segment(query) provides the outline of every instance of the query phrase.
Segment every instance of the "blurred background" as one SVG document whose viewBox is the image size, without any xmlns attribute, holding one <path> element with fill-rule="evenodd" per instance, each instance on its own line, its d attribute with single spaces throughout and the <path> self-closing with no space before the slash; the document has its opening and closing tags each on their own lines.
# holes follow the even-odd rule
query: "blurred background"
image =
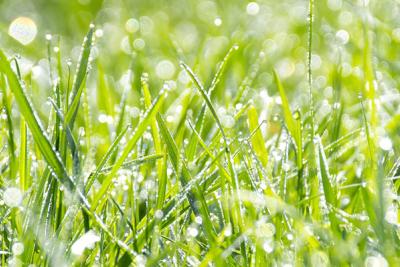
<svg viewBox="0 0 400 267">
<path fill-rule="evenodd" d="M 213 101 L 227 110 L 241 86 L 245 88 L 242 101 L 252 100 L 262 110 L 261 115 L 269 120 L 279 109 L 276 104 L 276 90 L 272 76 L 273 67 L 277 70 L 288 92 L 293 109 L 301 110 L 308 106 L 307 68 L 308 34 L 308 0 L 261 1 L 221 0 L 148 0 L 144 1 L 76 0 L 65 1 L 43 0 L 30 1 L 12 0 L 1 0 L 0 5 L 0 44 L 10 56 L 18 55 L 23 75 L 32 75 L 32 84 L 38 84 L 36 93 L 46 100 L 50 89 L 48 53 L 52 59 L 55 52 L 60 51 L 64 69 L 70 66 L 72 74 L 79 56 L 82 41 L 92 22 L 96 25 L 96 43 L 91 55 L 93 67 L 89 76 L 88 89 L 95 89 L 99 70 L 104 72 L 110 88 L 109 97 L 118 104 L 124 91 L 128 91 L 128 103 L 132 106 L 139 105 L 140 77 L 143 72 L 149 73 L 152 93 L 158 92 L 166 80 L 173 89 L 170 101 L 181 95 L 187 87 L 189 79 L 178 65 L 181 59 L 194 69 L 206 86 L 210 84 L 218 63 L 235 43 L 240 47 L 229 63 L 222 82 L 213 94 Z M 327 114 L 338 104 L 345 105 L 344 130 L 356 129 L 360 124 L 357 94 L 365 87 L 365 62 L 371 59 L 380 99 L 382 103 L 380 114 L 386 126 L 397 111 L 398 98 L 400 31 L 399 2 L 390 0 L 315 0 L 315 20 L 313 34 L 312 57 L 313 86 L 317 111 L 320 115 Z M 98 102 L 93 108 L 105 113 L 109 112 Z M 94 99 L 99 98 L 95 90 L 87 90 Z M 398 130 L 396 123 L 391 131 Z"/>
</svg>

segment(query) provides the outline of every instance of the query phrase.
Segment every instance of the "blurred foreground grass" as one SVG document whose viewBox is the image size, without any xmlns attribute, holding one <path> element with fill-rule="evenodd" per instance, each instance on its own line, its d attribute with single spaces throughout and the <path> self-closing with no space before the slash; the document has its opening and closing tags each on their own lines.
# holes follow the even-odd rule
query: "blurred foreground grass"
<svg viewBox="0 0 400 267">
<path fill-rule="evenodd" d="M 398 266 L 400 262 L 399 217 L 400 125 L 399 64 L 400 32 L 399 3 L 395 1 L 290 1 L 89 1 L 0 1 L 0 86 L 1 90 L 0 151 L 0 265 L 25 266 L 31 264 L 38 266 L 130 266 L 223 266 L 227 265 L 250 266 Z"/>
</svg>

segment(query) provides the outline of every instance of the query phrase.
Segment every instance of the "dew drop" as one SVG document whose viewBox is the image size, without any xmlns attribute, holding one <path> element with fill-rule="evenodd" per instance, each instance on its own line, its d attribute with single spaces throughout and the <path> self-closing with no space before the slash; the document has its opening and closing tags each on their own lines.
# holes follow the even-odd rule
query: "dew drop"
<svg viewBox="0 0 400 267">
<path fill-rule="evenodd" d="M 160 219 L 158 220 L 163 219 L 161 218 L 165 215 L 164 214 L 162 210 L 156 210 L 154 215 L 156 219 Z"/>
<path fill-rule="evenodd" d="M 99 38 L 101 38 L 102 37 L 104 33 L 102 29 L 97 29 L 95 32 L 95 36 Z"/>
<path fill-rule="evenodd" d="M 273 123 L 274 122 L 278 122 L 279 120 L 279 115 L 278 114 L 274 114 L 272 118 Z"/>
<path fill-rule="evenodd" d="M 201 225 L 203 220 L 202 219 L 200 216 L 196 216 L 195 221 L 197 224 Z"/>
<path fill-rule="evenodd" d="M 187 230 L 187 233 L 189 237 L 196 237 L 198 234 L 199 233 L 197 228 L 195 227 L 191 227 L 193 226 L 189 227 Z"/>
<path fill-rule="evenodd" d="M 214 25 L 218 27 L 222 25 L 222 19 L 218 17 L 214 19 Z"/>
<path fill-rule="evenodd" d="M 300 120 L 301 116 L 301 114 L 299 110 L 297 110 L 293 112 L 293 118 L 296 120 Z"/>
</svg>

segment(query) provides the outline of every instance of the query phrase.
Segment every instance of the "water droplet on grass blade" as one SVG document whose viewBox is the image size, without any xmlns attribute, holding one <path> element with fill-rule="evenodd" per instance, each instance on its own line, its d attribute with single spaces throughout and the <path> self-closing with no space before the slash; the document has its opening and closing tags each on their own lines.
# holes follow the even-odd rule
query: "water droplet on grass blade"
<svg viewBox="0 0 400 267">
<path fill-rule="evenodd" d="M 280 117 L 278 116 L 280 115 L 277 114 L 273 115 L 272 120 L 274 122 L 278 122 Z"/>
<path fill-rule="evenodd" d="M 162 210 L 156 210 L 154 214 L 155 218 L 159 220 L 163 218 L 164 214 Z"/>
<path fill-rule="evenodd" d="M 187 233 L 188 237 L 195 237 L 197 236 L 199 232 L 197 228 L 192 226 L 190 226 L 189 228 L 188 226 Z"/>
<path fill-rule="evenodd" d="M 101 38 L 102 37 L 104 33 L 102 29 L 97 29 L 95 32 L 95 36 L 99 38 Z"/>
<path fill-rule="evenodd" d="M 299 110 L 297 110 L 293 112 L 293 118 L 296 120 L 300 120 L 301 116 L 301 114 Z"/>
<path fill-rule="evenodd" d="M 19 42 L 24 45 L 27 45 L 32 42 L 35 38 L 37 34 L 37 27 L 34 21 L 31 19 L 27 17 L 18 17 L 10 24 L 8 34 L 13 38 Z"/>
<path fill-rule="evenodd" d="M 222 19 L 218 17 L 214 19 L 214 24 L 218 27 L 222 25 Z"/>
</svg>

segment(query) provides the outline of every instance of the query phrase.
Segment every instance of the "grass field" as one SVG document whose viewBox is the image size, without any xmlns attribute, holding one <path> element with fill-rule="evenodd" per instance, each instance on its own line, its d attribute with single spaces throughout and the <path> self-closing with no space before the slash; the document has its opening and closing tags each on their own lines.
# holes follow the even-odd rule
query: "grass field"
<svg viewBox="0 0 400 267">
<path fill-rule="evenodd" d="M 0 6 L 0 266 L 374 266 L 400 266 L 399 192 L 400 188 L 400 74 L 400 2 L 396 0 L 261 0 L 256 2 L 216 0 L 129 1 L 125 0 L 33 1 L 3 0 Z"/>
</svg>

